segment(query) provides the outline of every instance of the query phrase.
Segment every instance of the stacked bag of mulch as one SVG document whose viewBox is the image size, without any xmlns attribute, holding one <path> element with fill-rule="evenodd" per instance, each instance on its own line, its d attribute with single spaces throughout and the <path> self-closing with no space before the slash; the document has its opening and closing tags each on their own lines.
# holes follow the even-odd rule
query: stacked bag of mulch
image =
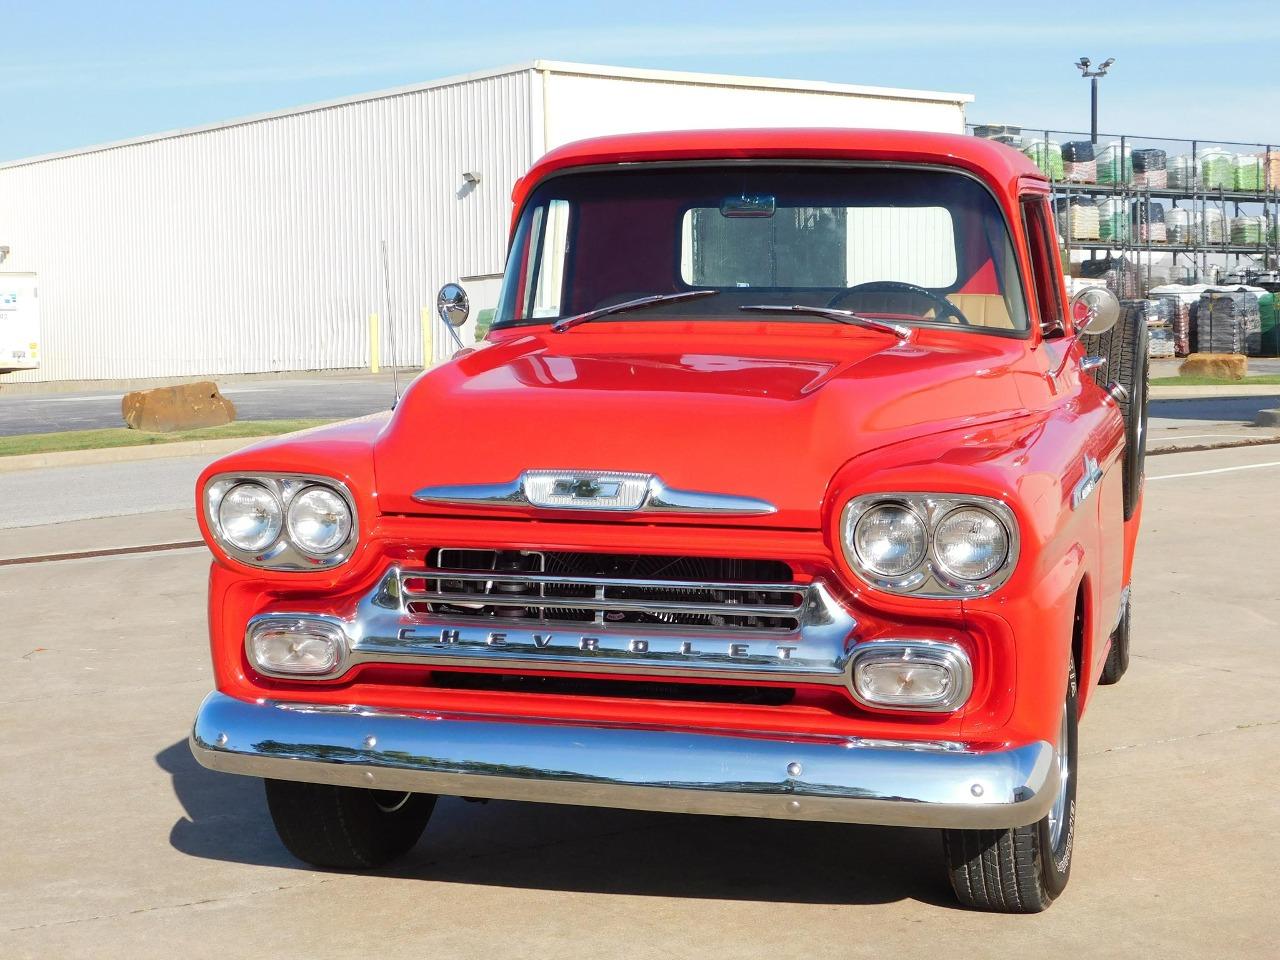
<svg viewBox="0 0 1280 960">
<path fill-rule="evenodd" d="M 1230 238 L 1231 244 L 1261 246 L 1266 240 L 1267 233 L 1265 219 L 1261 216 L 1238 216 L 1231 219 Z"/>
<path fill-rule="evenodd" d="M 1169 243 L 1185 245 L 1195 242 L 1199 231 L 1200 219 L 1196 211 L 1187 208 L 1175 207 L 1168 211 L 1166 218 L 1166 236 Z"/>
<path fill-rule="evenodd" d="M 1172 358 L 1177 355 L 1174 336 L 1172 330 L 1166 326 L 1153 328 L 1148 331 L 1149 341 L 1149 347 L 1148 356 L 1152 358 Z"/>
<path fill-rule="evenodd" d="M 1129 216 L 1126 209 L 1126 200 L 1119 198 L 1107 198 L 1097 204 L 1099 219 L 1099 229 L 1098 238 L 1103 241 L 1111 241 L 1119 244 L 1129 241 Z"/>
<path fill-rule="evenodd" d="M 1201 214 L 1201 218 L 1203 227 L 1202 236 L 1203 241 L 1208 244 L 1223 244 L 1227 237 L 1226 218 L 1224 212 L 1220 209 L 1206 206 Z"/>
<path fill-rule="evenodd" d="M 1132 149 L 1126 145 L 1122 146 L 1121 142 L 1115 141 L 1096 152 L 1097 175 L 1099 183 L 1124 184 L 1131 181 L 1133 173 Z"/>
<path fill-rule="evenodd" d="M 1195 189 L 1198 182 L 1196 161 L 1191 155 L 1180 155 L 1167 160 L 1166 171 L 1167 186 L 1174 189 L 1191 190 Z"/>
<path fill-rule="evenodd" d="M 1137 300 L 1139 285 L 1139 275 L 1136 266 L 1126 258 L 1121 256 L 1085 260 L 1080 263 L 1080 278 L 1100 280 L 1121 300 Z"/>
<path fill-rule="evenodd" d="M 1099 210 L 1093 197 L 1070 197 L 1058 198 L 1056 205 L 1056 212 L 1059 231 L 1068 241 L 1098 240 L 1100 228 Z"/>
<path fill-rule="evenodd" d="M 1280 150 L 1266 151 L 1262 156 L 1264 171 L 1264 181 L 1267 188 L 1280 190 Z"/>
<path fill-rule="evenodd" d="M 1224 149 L 1214 147 L 1205 149 L 1199 154 L 1200 176 L 1201 185 L 1208 190 L 1224 189 L 1229 190 L 1234 189 L 1235 179 L 1235 157 Z"/>
<path fill-rule="evenodd" d="M 1185 295 L 1175 294 L 1156 294 L 1155 299 L 1162 305 L 1162 315 L 1166 317 L 1172 340 L 1175 355 L 1184 356 L 1190 352 L 1191 304 Z"/>
<path fill-rule="evenodd" d="M 1241 155 L 1232 157 L 1233 171 L 1233 186 L 1235 190 L 1242 191 L 1260 192 L 1264 189 L 1265 179 L 1262 155 Z"/>
<path fill-rule="evenodd" d="M 1093 142 L 1089 141 L 1072 141 L 1061 144 L 1061 153 L 1063 164 L 1063 180 L 1074 183 L 1094 183 L 1097 179 L 1097 167 Z"/>
<path fill-rule="evenodd" d="M 1244 289 L 1230 290 L 1216 288 L 1203 291 L 1195 316 L 1196 328 L 1196 348 L 1198 352 L 1257 355 L 1261 346 L 1261 317 L 1257 295 Z"/>
<path fill-rule="evenodd" d="M 1168 183 L 1167 164 L 1167 156 L 1165 150 L 1153 148 L 1134 149 L 1131 154 L 1134 185 L 1151 189 L 1165 189 Z"/>
<path fill-rule="evenodd" d="M 1021 127 L 1015 125 L 1003 124 L 987 124 L 974 126 L 974 135 L 981 138 L 988 139 L 1003 143 L 1016 149 L 1020 149 L 1022 145 Z"/>
<path fill-rule="evenodd" d="M 1132 212 L 1135 238 L 1141 242 L 1164 243 L 1167 239 L 1164 204 L 1156 201 L 1139 200 L 1134 203 Z"/>
<path fill-rule="evenodd" d="M 1061 146 L 1057 141 L 1037 139 L 1027 142 L 1022 148 L 1022 153 L 1030 158 L 1042 172 L 1046 174 L 1051 180 L 1060 181 L 1064 179 L 1064 159 Z"/>
<path fill-rule="evenodd" d="M 1167 302 L 1159 299 L 1140 299 L 1124 302 L 1125 308 L 1136 312 L 1148 328 L 1149 338 L 1149 357 L 1174 357 L 1174 341 L 1169 321 L 1171 311 Z"/>
</svg>

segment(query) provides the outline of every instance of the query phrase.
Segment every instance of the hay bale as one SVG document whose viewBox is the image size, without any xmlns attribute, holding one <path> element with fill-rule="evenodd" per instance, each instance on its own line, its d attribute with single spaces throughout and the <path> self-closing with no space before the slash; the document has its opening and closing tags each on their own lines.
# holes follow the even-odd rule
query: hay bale
<svg viewBox="0 0 1280 960">
<path fill-rule="evenodd" d="M 1194 353 L 1187 357 L 1179 368 L 1179 375 L 1186 377 L 1208 377 L 1221 379 L 1242 380 L 1247 376 L 1247 357 L 1239 354 Z"/>
<path fill-rule="evenodd" d="M 228 424 L 236 419 L 236 410 L 233 403 L 221 395 L 215 383 L 208 381 L 199 382 L 128 393 L 122 399 L 122 415 L 129 428 L 152 432 L 170 432 Z"/>
</svg>

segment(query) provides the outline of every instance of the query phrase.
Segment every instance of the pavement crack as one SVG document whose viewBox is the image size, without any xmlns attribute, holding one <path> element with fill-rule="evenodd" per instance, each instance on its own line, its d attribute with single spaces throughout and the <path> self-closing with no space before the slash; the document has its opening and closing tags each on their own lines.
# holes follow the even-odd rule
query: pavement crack
<svg viewBox="0 0 1280 960">
<path fill-rule="evenodd" d="M 192 907 L 234 901 L 304 887 L 311 887 L 349 878 L 345 876 L 327 876 L 307 882 L 289 883 L 216 897 L 202 898 L 178 903 L 160 904 L 128 910 L 67 919 L 7 928 L 2 932 L 7 934 L 60 927 L 103 920 L 111 920 L 147 914 L 165 910 L 177 910 Z"/>
<path fill-rule="evenodd" d="M 1179 742 L 1268 727 L 1280 726 L 1280 718 L 1276 719 L 1244 723 L 1218 729 L 1191 734 L 1183 735 L 1109 747 L 1102 750 L 1086 752 L 1084 756 L 1096 756 L 1127 751 L 1152 746 Z"/>
</svg>

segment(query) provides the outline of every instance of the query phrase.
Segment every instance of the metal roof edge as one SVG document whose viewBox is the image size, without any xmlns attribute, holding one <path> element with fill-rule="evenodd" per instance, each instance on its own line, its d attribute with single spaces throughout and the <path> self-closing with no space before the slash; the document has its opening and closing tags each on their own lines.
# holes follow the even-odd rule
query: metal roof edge
<svg viewBox="0 0 1280 960">
<path fill-rule="evenodd" d="M 424 82 L 379 90 L 205 124 L 186 127 L 1 162 L 0 170 L 9 169 L 99 152 L 194 135 L 345 106 L 528 71 L 539 71 L 571 75 L 764 89 L 803 91 L 964 104 L 974 101 L 973 95 L 787 79 L 621 67 L 539 59 L 494 68 L 455 75 Z"/>
<path fill-rule="evenodd" d="M 975 96 L 970 94 L 792 79 L 641 68 L 635 68 L 540 59 L 532 62 L 533 69 L 556 73 L 681 83 L 850 94 L 875 97 L 883 99 L 904 99 L 959 103 L 974 103 Z"/>
</svg>

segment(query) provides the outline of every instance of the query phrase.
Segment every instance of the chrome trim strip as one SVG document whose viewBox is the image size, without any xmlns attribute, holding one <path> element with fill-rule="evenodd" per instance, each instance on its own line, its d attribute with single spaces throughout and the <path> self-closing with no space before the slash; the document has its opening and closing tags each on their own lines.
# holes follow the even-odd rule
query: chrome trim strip
<svg viewBox="0 0 1280 960">
<path fill-rule="evenodd" d="M 1017 747 L 984 751 L 953 742 L 865 740 L 856 737 L 787 735 L 713 730 L 705 732 L 549 721 L 507 716 L 461 715 L 261 700 L 247 703 L 215 691 L 201 705 L 188 742 L 196 759 L 208 769 L 252 776 L 400 791 L 669 812 L 927 827 L 994 829 L 1025 825 L 1044 818 L 1056 794 L 1058 773 L 1052 745 L 1042 740 Z"/>
<path fill-rule="evenodd" d="M 1078 509 L 1094 492 L 1103 478 L 1103 472 L 1097 460 L 1091 456 L 1086 454 L 1083 458 L 1083 473 L 1072 489 L 1071 506 L 1073 510 Z"/>
<path fill-rule="evenodd" d="M 795 630 L 746 629 L 483 618 L 409 613 L 401 589 L 400 578 L 422 576 L 393 569 L 374 591 L 361 600 L 352 619 L 286 609 L 274 610 L 251 618 L 246 629 L 246 650 L 255 669 L 264 675 L 301 680 L 334 679 L 363 663 L 398 663 L 459 668 L 516 669 L 539 673 L 606 673 L 615 675 L 707 679 L 744 682 L 814 683 L 845 686 L 857 622 L 820 582 L 807 585 L 776 585 L 785 591 L 805 593 L 805 603 L 799 608 L 784 608 L 768 616 L 797 616 L 801 625 Z M 346 653 L 331 673 L 305 676 L 276 673 L 256 663 L 248 639 L 265 624 L 313 621 L 341 629 L 347 638 Z M 546 606 L 578 606 L 580 598 L 546 599 Z M 715 612 L 731 615 L 742 609 L 729 604 Z M 477 601 L 487 605 L 491 595 L 477 595 Z"/>
<path fill-rule="evenodd" d="M 769 515 L 777 512 L 777 507 L 765 500 L 738 495 L 671 489 L 655 476 L 625 472 L 571 469 L 555 470 L 527 470 L 514 480 L 503 483 L 428 486 L 418 490 L 411 496 L 417 502 L 459 505 L 504 505 L 556 510 L 626 512 L 654 512 L 751 516 Z M 600 502 L 602 497 L 582 496 L 582 503 L 568 502 L 553 504 L 533 502 L 527 487 L 534 477 L 545 478 L 552 475 L 568 480 L 580 480 L 596 484 L 641 479 L 646 481 L 647 487 L 638 505 L 618 506 Z"/>
</svg>

